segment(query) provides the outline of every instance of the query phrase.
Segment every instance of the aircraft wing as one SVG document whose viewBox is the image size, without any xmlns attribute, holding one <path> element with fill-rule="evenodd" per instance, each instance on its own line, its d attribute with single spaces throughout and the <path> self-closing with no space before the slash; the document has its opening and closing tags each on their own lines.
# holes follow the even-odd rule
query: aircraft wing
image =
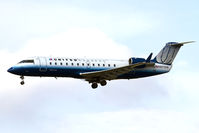
<svg viewBox="0 0 199 133">
<path fill-rule="evenodd" d="M 112 69 L 99 71 L 91 72 L 84 73 L 80 73 L 80 74 L 86 81 L 93 82 L 98 82 L 102 80 L 111 80 L 115 79 L 120 75 L 125 74 L 131 71 L 132 71 L 137 68 L 142 68 L 152 66 L 154 66 L 154 63 L 151 63 L 141 62 L 139 63 L 133 64 L 125 66 Z"/>
</svg>

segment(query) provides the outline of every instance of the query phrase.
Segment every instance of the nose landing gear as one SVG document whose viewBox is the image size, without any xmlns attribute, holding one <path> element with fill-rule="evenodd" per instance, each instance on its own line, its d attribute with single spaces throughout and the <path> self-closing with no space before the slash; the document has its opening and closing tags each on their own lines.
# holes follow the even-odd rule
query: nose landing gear
<svg viewBox="0 0 199 133">
<path fill-rule="evenodd" d="M 24 80 L 24 76 L 20 76 L 20 79 L 23 80 L 19 83 L 22 85 L 26 84 L 25 83 Z"/>
</svg>

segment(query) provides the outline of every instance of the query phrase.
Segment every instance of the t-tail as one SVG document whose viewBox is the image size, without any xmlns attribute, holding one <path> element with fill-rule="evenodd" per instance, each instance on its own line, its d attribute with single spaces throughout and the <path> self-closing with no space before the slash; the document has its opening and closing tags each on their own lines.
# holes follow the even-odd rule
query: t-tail
<svg viewBox="0 0 199 133">
<path fill-rule="evenodd" d="M 187 42 L 180 42 L 182 43 L 174 42 L 168 42 L 166 45 L 158 54 L 153 60 L 153 62 L 160 63 L 160 64 L 164 64 L 171 65 L 175 58 L 179 50 L 184 44 L 192 43 L 195 41 L 191 41 Z"/>
</svg>

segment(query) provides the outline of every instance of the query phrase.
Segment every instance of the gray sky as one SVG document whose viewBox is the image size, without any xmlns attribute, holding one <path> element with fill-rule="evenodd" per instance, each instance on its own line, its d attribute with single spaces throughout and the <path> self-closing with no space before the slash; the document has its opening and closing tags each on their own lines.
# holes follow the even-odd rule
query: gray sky
<svg viewBox="0 0 199 133">
<path fill-rule="evenodd" d="M 41 1 L 14 1 L 0 1 L 0 57 L 1 61 L 0 70 L 0 76 L 1 83 L 0 92 L 0 132 L 7 133 L 36 133 L 61 133 L 65 132 L 76 133 L 82 132 L 105 133 L 115 132 L 116 133 L 130 133 L 134 132 L 143 133 L 147 132 L 152 133 L 167 132 L 174 133 L 178 132 L 185 133 L 189 132 L 196 133 L 199 131 L 199 118 L 198 113 L 199 109 L 198 102 L 199 89 L 197 84 L 199 77 L 199 64 L 197 61 L 199 47 L 197 42 L 193 44 L 187 45 L 182 48 L 176 58 L 172 70 L 167 74 L 143 79 L 110 81 L 106 87 L 100 87 L 96 90 L 92 90 L 89 84 L 81 80 L 62 78 L 57 80 L 53 78 L 37 78 L 29 77 L 25 78 L 26 83 L 23 87 L 19 85 L 20 80 L 18 76 L 12 75 L 6 72 L 7 69 L 22 59 L 33 56 L 62 56 L 71 57 L 94 58 L 127 59 L 134 56 L 141 56 L 146 58 L 153 51 L 155 56 L 168 41 L 188 41 L 193 40 L 198 41 L 198 29 L 199 18 L 198 1 L 194 0 L 186 1 L 169 1 L 153 0 L 149 1 L 143 0 L 139 1 L 129 0 L 122 1 L 114 0 L 105 1 L 105 0 L 98 1 L 94 0 L 54 1 L 45 0 Z"/>
</svg>

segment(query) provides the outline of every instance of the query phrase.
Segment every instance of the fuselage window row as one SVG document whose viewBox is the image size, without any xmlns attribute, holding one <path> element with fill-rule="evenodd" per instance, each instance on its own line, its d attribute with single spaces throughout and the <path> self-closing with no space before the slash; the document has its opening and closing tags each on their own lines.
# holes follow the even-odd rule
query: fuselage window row
<svg viewBox="0 0 199 133">
<path fill-rule="evenodd" d="M 104 64 L 94 64 L 93 62 L 92 66 L 94 67 L 98 67 L 97 66 L 99 67 L 101 66 L 105 67 L 106 65 Z M 67 62 L 64 64 L 67 66 L 69 66 L 69 63 Z M 61 66 L 65 63 L 62 62 L 60 62 L 60 66 Z M 49 65 L 53 65 L 53 63 L 51 62 L 49 62 Z M 73 63 L 71 63 L 71 66 L 75 66 L 75 64 Z M 77 63 L 76 66 L 80 66 L 80 63 Z M 58 65 L 57 61 L 56 63 L 55 61 L 54 65 Z M 106 66 L 110 67 L 111 67 L 111 66 L 111 64 L 109 64 Z M 82 63 L 82 66 L 85 66 L 85 63 Z M 114 64 L 112 65 L 114 67 L 116 67 L 116 64 Z M 88 63 L 87 66 L 90 66 L 90 63 Z"/>
<path fill-rule="evenodd" d="M 83 61 L 96 62 L 103 62 L 106 60 L 101 60 L 93 59 L 89 60 L 85 59 L 70 59 L 64 58 L 66 59 L 62 58 L 49 58 L 50 61 Z"/>
</svg>

